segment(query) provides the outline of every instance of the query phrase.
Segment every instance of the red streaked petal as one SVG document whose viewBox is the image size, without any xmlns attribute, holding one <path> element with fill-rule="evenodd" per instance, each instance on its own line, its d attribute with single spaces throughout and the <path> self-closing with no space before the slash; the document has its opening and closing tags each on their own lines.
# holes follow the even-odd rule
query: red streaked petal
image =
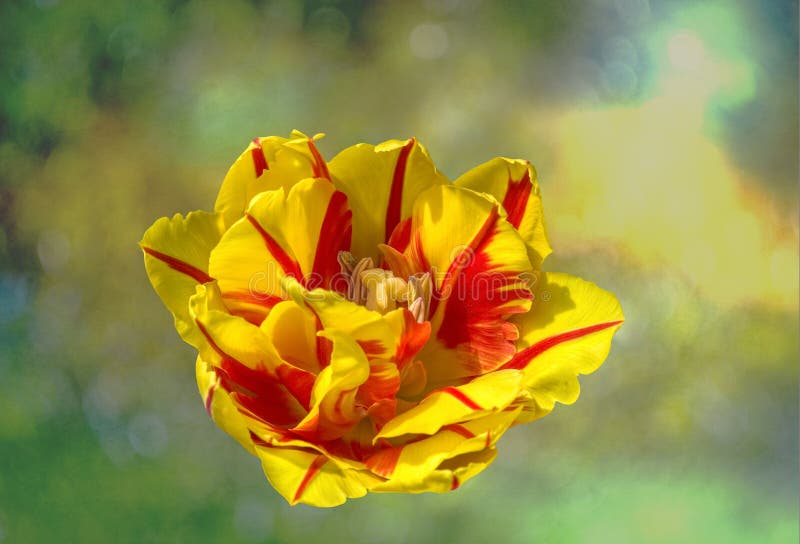
<svg viewBox="0 0 800 544">
<path fill-rule="evenodd" d="M 509 215 L 507 219 L 515 228 L 519 228 L 527 207 L 529 198 L 533 187 L 531 182 L 529 170 L 526 170 L 521 180 L 515 180 L 509 175 L 508 185 L 506 190 L 506 194 L 503 200 L 503 206 Z"/>
<path fill-rule="evenodd" d="M 524 243 L 512 226 L 505 220 L 505 213 L 497 202 L 489 197 L 453 185 L 431 188 L 417 199 L 412 217 L 412 241 L 405 253 L 416 271 L 429 271 L 435 280 L 430 319 L 434 341 L 426 344 L 419 357 L 427 366 L 429 383 L 443 385 L 496 370 L 515 354 L 516 327 L 506 320 L 513 314 L 526 312 L 530 308 L 531 294 L 525 277 L 533 273 Z"/>
<path fill-rule="evenodd" d="M 187 275 L 199 283 L 206 283 L 214 280 L 208 274 L 197 268 L 185 262 L 145 246 L 142 246 L 142 250 L 147 254 L 163 262 L 172 269 L 180 273 Z"/>
<path fill-rule="evenodd" d="M 401 221 L 401 210 L 403 194 L 403 188 L 405 179 L 407 162 L 411 151 L 416 143 L 415 139 L 412 138 L 400 149 L 394 169 L 385 219 L 384 237 L 384 241 L 388 242 L 396 227 Z"/>
<path fill-rule="evenodd" d="M 314 143 L 314 138 L 308 138 L 308 147 L 314 159 L 313 166 L 312 164 L 314 177 L 330 180 L 330 175 L 326 161 L 322 157 Z"/>
<path fill-rule="evenodd" d="M 563 274 L 542 272 L 534 285 L 535 301 L 531 311 L 512 319 L 519 328 L 518 354 L 508 363 L 508 367 L 520 368 L 524 376 L 524 387 L 531 399 L 521 404 L 525 409 L 520 416 L 520 421 L 530 421 L 549 413 L 557 402 L 569 405 L 577 399 L 580 391 L 578 375 L 594 372 L 608 356 L 613 336 L 625 319 L 615 296 L 589 282 Z"/>
<path fill-rule="evenodd" d="M 314 459 L 310 466 L 309 466 L 294 495 L 292 502 L 295 503 L 299 501 L 308 485 L 328 460 L 324 455 L 317 455 Z"/>
<path fill-rule="evenodd" d="M 623 323 L 623 320 L 610 321 L 612 322 L 601 323 L 562 333 L 546 338 L 520 351 L 507 363 L 502 367 L 505 369 L 522 369 L 530 363 L 535 357 L 559 344 L 601 331 Z"/>
<path fill-rule="evenodd" d="M 495 158 L 466 172 L 455 181 L 455 185 L 491 195 L 502 204 L 508 215 L 507 220 L 517 230 L 527 246 L 529 258 L 535 268 L 540 268 L 542 261 L 551 251 L 546 235 L 540 194 L 535 170 L 529 161 L 503 158 Z"/>
<path fill-rule="evenodd" d="M 478 411 L 483 410 L 483 408 L 466 394 L 462 391 L 454 387 L 446 387 L 437 391 L 440 393 L 445 393 L 454 397 L 460 402 L 469 408 Z"/>
<path fill-rule="evenodd" d="M 377 145 L 359 144 L 341 151 L 330 163 L 330 172 L 335 186 L 347 194 L 353 214 L 353 233 L 352 252 L 360 258 L 371 257 L 377 262 L 379 256 L 377 250 L 378 244 L 386 243 L 403 220 L 409 217 L 414 201 L 419 194 L 431 186 L 450 182 L 436 168 L 422 145 L 415 138 L 407 140 L 392 140 Z"/>
<path fill-rule="evenodd" d="M 266 247 L 268 252 L 272 255 L 286 274 L 294 277 L 300 281 L 303 279 L 303 275 L 297 262 L 291 257 L 287 253 L 281 245 L 277 243 L 275 239 L 270 235 L 252 215 L 246 213 L 246 218 L 262 238 Z"/>
<path fill-rule="evenodd" d="M 255 171 L 256 178 L 260 178 L 264 171 L 269 169 L 269 166 L 265 157 L 261 142 L 257 137 L 253 141 L 254 147 L 250 150 Z"/>
<path fill-rule="evenodd" d="M 404 252 L 410 243 L 411 237 L 411 218 L 408 217 L 397 223 L 389 238 L 387 245 L 400 252 Z"/>
<path fill-rule="evenodd" d="M 331 281 L 340 270 L 338 259 L 339 252 L 349 250 L 350 246 L 352 227 L 351 223 L 352 213 L 349 208 L 346 195 L 339 191 L 335 191 L 330 199 L 320 230 L 313 267 L 313 273 L 321 279 L 321 285 L 308 284 L 309 288 L 321 287 L 327 289 L 331 288 Z M 344 283 L 340 287 L 344 288 Z"/>
</svg>

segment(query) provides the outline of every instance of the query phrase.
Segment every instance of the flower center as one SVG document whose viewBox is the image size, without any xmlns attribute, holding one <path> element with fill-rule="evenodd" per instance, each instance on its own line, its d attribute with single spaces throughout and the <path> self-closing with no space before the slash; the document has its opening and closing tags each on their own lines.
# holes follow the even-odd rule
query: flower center
<svg viewBox="0 0 800 544">
<path fill-rule="evenodd" d="M 349 252 L 339 251 L 338 258 L 342 275 L 347 279 L 348 287 L 346 295 L 347 299 L 374 311 L 384 314 L 398 308 L 407 308 L 419 323 L 428 321 L 432 289 L 431 275 L 427 272 L 413 275 L 406 280 L 396 276 L 389 270 L 376 267 L 371 257 L 358 260 Z"/>
</svg>

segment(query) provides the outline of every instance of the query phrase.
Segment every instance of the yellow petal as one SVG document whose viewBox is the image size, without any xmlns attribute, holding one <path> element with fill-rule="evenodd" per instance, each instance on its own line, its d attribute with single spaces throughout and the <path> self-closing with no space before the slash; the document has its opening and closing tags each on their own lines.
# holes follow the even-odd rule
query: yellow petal
<svg viewBox="0 0 800 544">
<path fill-rule="evenodd" d="M 470 170 L 456 180 L 454 184 L 476 191 L 491 194 L 504 208 L 508 215 L 507 219 L 518 231 L 528 247 L 530 262 L 538 269 L 544 259 L 551 251 L 546 235 L 540 192 L 535 169 L 528 161 L 502 158 L 495 158 Z"/>
<path fill-rule="evenodd" d="M 289 427 L 298 423 L 306 414 L 314 376 L 281 360 L 269 338 L 261 329 L 242 318 L 227 313 L 220 294 L 214 282 L 197 287 L 197 293 L 190 300 L 191 314 L 203 336 L 204 341 L 196 346 L 205 361 L 213 365 L 240 410 L 274 425 Z"/>
<path fill-rule="evenodd" d="M 573 403 L 579 394 L 578 374 L 587 374 L 597 369 L 607 357 L 613 336 L 624 320 L 623 313 L 614 295 L 589 282 L 563 274 L 547 272 L 541 274 L 535 285 L 535 302 L 530 312 L 513 318 L 519 329 L 518 353 L 504 367 L 520 369 L 524 372 L 524 384 L 532 398 L 525 420 L 535 419 L 551 411 L 556 401 L 565 404 Z"/>
<path fill-rule="evenodd" d="M 394 361 L 401 367 L 415 355 L 428 339 L 430 328 L 427 323 L 417 323 L 406 309 L 400 308 L 383 314 L 347 300 L 337 293 L 320 289 L 307 291 L 296 281 L 289 278 L 284 281 L 283 287 L 297 304 L 309 308 L 317 318 L 321 329 L 334 328 L 346 334 L 357 342 L 369 359 L 388 359 Z"/>
<path fill-rule="evenodd" d="M 208 273 L 209 257 L 211 251 L 222 235 L 222 224 L 219 215 L 199 211 L 190 213 L 185 218 L 178 214 L 170 218 L 164 217 L 156 221 L 145 233 L 140 245 L 143 250 L 146 271 L 155 290 L 174 317 L 176 329 L 185 340 L 192 344 L 198 341 L 198 332 L 189 314 L 189 298 L 194 295 L 196 286 L 212 280 Z"/>
<path fill-rule="evenodd" d="M 265 474 L 274 488 L 291 504 L 303 503 L 319 507 L 330 507 L 342 504 L 349 498 L 363 497 L 367 491 L 364 482 L 367 476 L 360 475 L 357 471 L 345 469 L 333 462 L 325 455 L 313 450 L 260 446 L 256 448 Z"/>
<path fill-rule="evenodd" d="M 366 461 L 366 466 L 378 475 L 388 479 L 386 483 L 377 485 L 375 491 L 422 492 L 426 491 L 443 492 L 452 490 L 487 466 L 494 458 L 496 453 L 493 446 L 499 438 L 511 425 L 519 413 L 519 409 L 490 414 L 462 424 L 455 424 L 443 428 L 434 435 L 413 442 L 379 451 Z"/>
<path fill-rule="evenodd" d="M 196 362 L 196 375 L 198 388 L 208 414 L 219 427 L 234 438 L 246 449 L 252 454 L 257 455 L 247 426 L 245 417 L 241 414 L 229 394 L 221 385 L 219 377 L 213 366 L 209 365 L 199 355 Z"/>
<path fill-rule="evenodd" d="M 341 269 L 337 259 L 338 251 L 347 251 L 350 247 L 350 213 L 345 195 L 335 189 L 328 181 L 308 179 L 298 183 L 286 194 L 283 189 L 261 193 L 252 200 L 246 214 L 227 231 L 211 254 L 209 269 L 212 276 L 216 278 L 231 311 L 245 317 L 255 316 L 254 322 L 264 318 L 271 307 L 286 296 L 280 285 L 281 278 L 287 275 L 293 276 L 306 286 L 328 288 Z"/>
<path fill-rule="evenodd" d="M 215 282 L 196 286 L 196 293 L 190 298 L 189 305 L 192 318 L 201 331 L 203 340 L 194 345 L 208 362 L 213 362 L 215 354 L 222 353 L 241 362 L 251 368 L 255 368 L 272 364 L 277 355 L 268 338 L 258 327 L 237 316 L 232 315 L 228 312 L 219 289 Z"/>
<path fill-rule="evenodd" d="M 391 140 L 378 145 L 361 144 L 345 149 L 328 164 L 335 186 L 347 194 L 353 213 L 354 238 L 352 252 L 359 258 L 371 257 L 377 261 L 379 256 L 377 246 L 388 241 L 395 227 L 404 219 L 410 216 L 414 200 L 422 192 L 431 186 L 449 182 L 435 167 L 424 147 L 413 138 L 405 141 Z"/>
<path fill-rule="evenodd" d="M 315 374 L 321 370 L 321 365 L 317 353 L 316 323 L 313 314 L 293 301 L 284 301 L 277 304 L 270 312 L 266 319 L 261 323 L 260 328 L 270 339 L 281 359 L 299 368 Z"/>
<path fill-rule="evenodd" d="M 429 379 L 436 383 L 493 371 L 513 356 L 517 330 L 505 319 L 512 314 L 525 312 L 529 309 L 531 295 L 526 281 L 533 272 L 524 243 L 511 224 L 504 220 L 505 212 L 492 197 L 451 185 L 434 187 L 423 193 L 414 204 L 411 226 L 412 239 L 405 252 L 417 271 L 430 271 L 434 280 L 434 294 L 431 304 L 432 339 L 419 356 L 425 364 Z"/>
<path fill-rule="evenodd" d="M 334 329 L 328 329 L 317 333 L 332 343 L 330 363 L 318 374 L 311 393 L 311 407 L 306 417 L 292 429 L 300 437 L 325 441 L 340 438 L 355 426 L 366 414 L 366 410 L 357 406 L 355 402 L 358 387 L 368 379 L 370 374 L 370 365 L 364 353 L 356 342 L 348 335 Z"/>
<path fill-rule="evenodd" d="M 289 139 L 275 136 L 256 138 L 239 157 L 231 167 L 224 180 L 217 198 L 215 209 L 223 218 L 224 226 L 228 228 L 243 216 L 252 198 L 260 192 L 282 188 L 287 191 L 300 180 L 312 177 L 324 177 L 327 172 L 325 164 L 315 147 L 312 139 L 295 130 Z"/>
<path fill-rule="evenodd" d="M 515 370 L 502 370 L 481 376 L 464 385 L 448 387 L 432 392 L 416 406 L 397 416 L 385 425 L 375 439 L 395 437 L 414 434 L 433 434 L 446 425 L 468 421 L 482 417 L 490 413 L 503 411 L 518 397 L 522 383 L 522 372 Z"/>
</svg>

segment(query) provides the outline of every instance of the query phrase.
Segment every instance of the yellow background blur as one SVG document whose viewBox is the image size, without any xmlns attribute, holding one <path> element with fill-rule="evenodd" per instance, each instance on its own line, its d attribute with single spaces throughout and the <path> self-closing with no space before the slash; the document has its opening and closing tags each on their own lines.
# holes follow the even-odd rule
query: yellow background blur
<svg viewBox="0 0 800 544">
<path fill-rule="evenodd" d="M 798 130 L 797 3 L 791 1 L 521 0 L 325 1 L 173 1 L 161 2 L 15 0 L 0 5 L 0 542 L 759 542 L 796 542 L 798 469 Z M 581 400 L 533 424 L 512 429 L 499 444 L 499 458 L 484 474 L 448 496 L 368 496 L 331 511 L 288 506 L 265 482 L 258 463 L 208 420 L 194 386 L 194 351 L 179 340 L 168 315 L 147 282 L 137 241 L 158 216 L 210 208 L 227 167 L 255 135 L 287 135 L 292 128 L 329 134 L 318 144 L 327 159 L 350 144 L 416 136 L 449 178 L 497 155 L 531 159 L 538 169 L 553 252 L 544 267 L 585 277 L 617 294 L 628 317 L 603 368 L 584 379 Z"/>
</svg>

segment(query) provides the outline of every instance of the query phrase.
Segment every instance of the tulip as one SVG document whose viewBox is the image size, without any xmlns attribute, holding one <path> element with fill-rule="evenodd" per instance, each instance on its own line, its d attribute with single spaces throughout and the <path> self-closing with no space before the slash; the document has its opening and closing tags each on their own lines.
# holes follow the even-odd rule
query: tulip
<svg viewBox="0 0 800 544">
<path fill-rule="evenodd" d="M 595 371 L 607 357 L 613 335 L 625 319 L 614 295 L 573 276 L 540 270 L 549 252 L 536 173 L 528 161 L 495 158 L 451 182 L 437 170 L 424 147 L 414 139 L 351 146 L 326 163 L 312 139 L 296 131 L 288 138 L 273 136 L 255 139 L 232 166 L 221 186 L 213 213 L 198 211 L 155 221 L 140 242 L 150 282 L 173 316 L 178 334 L 197 350 L 196 378 L 205 407 L 214 422 L 260 460 L 267 479 L 288 502 L 328 507 L 371 492 L 448 492 L 483 470 L 496 458 L 496 442 L 510 426 L 538 419 L 553 410 L 555 403 L 572 404 L 579 394 L 578 375 Z"/>
</svg>

